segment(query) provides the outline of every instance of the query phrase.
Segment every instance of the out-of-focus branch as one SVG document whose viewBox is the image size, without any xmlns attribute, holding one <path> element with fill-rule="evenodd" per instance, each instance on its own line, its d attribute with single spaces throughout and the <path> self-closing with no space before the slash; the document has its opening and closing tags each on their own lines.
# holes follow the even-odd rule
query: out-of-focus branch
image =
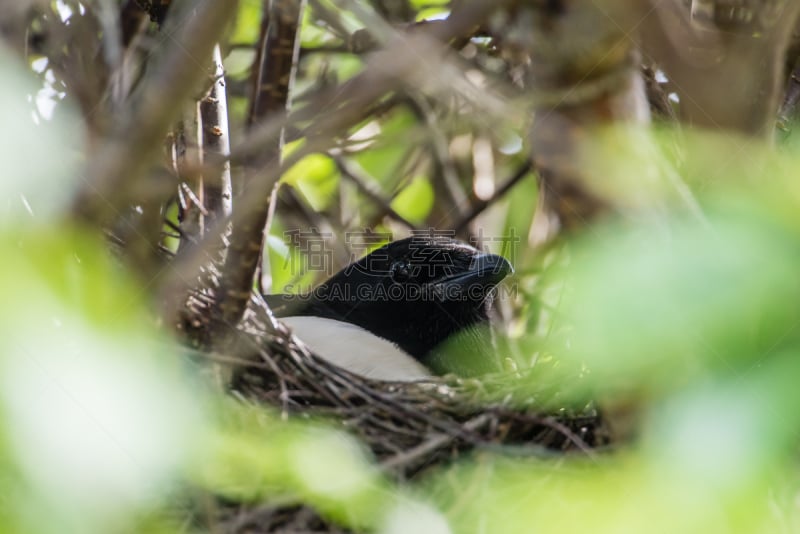
<svg viewBox="0 0 800 534">
<path fill-rule="evenodd" d="M 597 176 L 598 170 L 585 160 L 586 145 L 592 138 L 591 129 L 614 123 L 647 123 L 650 119 L 643 83 L 630 34 L 642 15 L 636 1 L 606 0 L 576 4 L 572 9 L 556 9 L 558 2 L 530 9 L 526 14 L 534 21 L 529 41 L 520 43 L 521 47 L 527 47 L 531 56 L 532 86 L 539 103 L 534 116 L 530 139 L 540 183 L 539 209 L 535 223 L 537 240 L 548 241 L 561 229 L 574 229 L 585 225 L 602 213 L 613 210 L 616 199 L 600 193 L 594 185 L 608 180 L 608 176 Z"/>
<path fill-rule="evenodd" d="M 79 193 L 74 203 L 74 211 L 83 219 L 104 227 L 127 208 L 136 196 L 136 189 L 142 187 L 142 179 L 150 168 L 159 161 L 163 139 L 180 112 L 183 103 L 189 99 L 207 73 L 206 66 L 214 45 L 218 41 L 237 7 L 237 1 L 219 2 L 214 0 L 184 1 L 174 2 L 166 29 L 177 43 L 173 46 L 163 47 L 155 58 L 125 114 L 118 118 L 111 134 L 97 149 L 86 171 L 85 187 Z M 134 261 L 147 266 L 147 258 L 155 247 L 151 237 L 132 231 L 129 242 Z"/>
<path fill-rule="evenodd" d="M 662 2 L 651 0 L 654 14 L 645 18 L 640 32 L 643 50 L 647 56 L 654 59 L 665 72 L 680 94 L 682 119 L 691 124 L 717 129 L 726 129 L 767 139 L 771 139 L 785 81 L 785 55 L 800 14 L 800 3 L 793 0 L 778 0 L 770 2 L 743 2 L 734 7 L 724 0 L 693 0 L 689 7 L 680 2 Z"/>
<path fill-rule="evenodd" d="M 140 32 L 144 25 L 147 18 L 145 12 L 137 0 L 126 0 L 122 6 L 120 12 L 120 24 L 122 45 L 125 49 L 130 45 L 136 35 Z"/>
<path fill-rule="evenodd" d="M 657 78 L 655 68 L 651 65 L 642 65 L 642 74 L 645 84 L 646 93 L 649 106 L 654 119 L 668 122 L 669 123 L 676 123 L 678 119 L 677 115 L 669 98 L 669 95 Z"/>
<path fill-rule="evenodd" d="M 790 74 L 786 89 L 784 95 L 784 99 L 779 112 L 778 121 L 778 128 L 788 135 L 791 129 L 791 123 L 797 121 L 797 105 L 800 100 L 800 59 L 798 59 L 794 68 Z"/>
</svg>

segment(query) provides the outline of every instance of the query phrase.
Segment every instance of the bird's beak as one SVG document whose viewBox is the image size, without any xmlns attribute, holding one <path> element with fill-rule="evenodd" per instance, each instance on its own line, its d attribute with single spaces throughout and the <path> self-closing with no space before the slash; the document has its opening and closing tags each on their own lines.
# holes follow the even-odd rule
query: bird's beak
<svg viewBox="0 0 800 534">
<path fill-rule="evenodd" d="M 515 271 L 510 263 L 502 256 L 491 254 L 479 254 L 473 258 L 468 270 L 448 276 L 435 282 L 436 286 L 462 290 L 482 288 L 486 290 L 490 290 L 506 277 Z"/>
</svg>

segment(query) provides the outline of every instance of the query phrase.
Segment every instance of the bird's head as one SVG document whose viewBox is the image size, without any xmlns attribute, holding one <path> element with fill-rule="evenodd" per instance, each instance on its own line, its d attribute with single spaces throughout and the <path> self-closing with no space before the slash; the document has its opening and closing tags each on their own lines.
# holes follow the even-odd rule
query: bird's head
<svg viewBox="0 0 800 534">
<path fill-rule="evenodd" d="M 329 308 L 330 314 L 366 329 L 392 342 L 437 372 L 451 371 L 435 350 L 454 334 L 473 331 L 487 320 L 493 290 L 513 269 L 508 261 L 501 256 L 484 253 L 473 247 L 453 239 L 414 236 L 387 244 L 345 268 L 313 291 L 316 304 Z M 474 341 L 479 341 L 481 334 L 473 333 Z M 483 353 L 482 358 L 492 358 Z"/>
</svg>

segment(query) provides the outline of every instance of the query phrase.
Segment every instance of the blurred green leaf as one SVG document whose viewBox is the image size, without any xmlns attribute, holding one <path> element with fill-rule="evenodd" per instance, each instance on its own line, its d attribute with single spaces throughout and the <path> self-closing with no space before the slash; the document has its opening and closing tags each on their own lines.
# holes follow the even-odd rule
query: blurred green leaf
<svg viewBox="0 0 800 534">
<path fill-rule="evenodd" d="M 339 181 L 339 176 L 335 164 L 330 157 L 322 154 L 310 154 L 299 161 L 284 173 L 281 179 L 284 183 L 291 185 L 299 190 L 314 210 L 319 211 L 325 210 L 335 197 Z"/>
<path fill-rule="evenodd" d="M 335 36 L 329 32 L 326 28 L 318 24 L 314 17 L 314 12 L 310 9 L 306 9 L 303 14 L 303 19 L 301 29 L 301 45 L 304 47 L 313 48 L 336 41 Z"/>
<path fill-rule="evenodd" d="M 551 340 L 549 349 L 585 363 L 599 388 L 607 390 L 622 388 L 668 389 L 711 372 L 725 373 L 733 369 L 749 366 L 780 343 L 796 339 L 800 285 L 795 277 L 800 251 L 787 231 L 751 212 L 735 210 L 709 214 L 709 225 L 683 220 L 676 221 L 667 237 L 656 229 L 610 227 L 575 245 L 566 274 L 569 284 L 561 311 L 569 331 Z"/>
<path fill-rule="evenodd" d="M 396 176 L 396 170 L 407 156 L 408 152 L 413 146 L 413 136 L 409 135 L 416 124 L 416 118 L 408 111 L 395 110 L 386 120 L 381 122 L 378 131 L 380 135 L 377 140 L 373 139 L 367 150 L 360 151 L 352 157 L 368 175 L 374 177 L 379 184 L 395 185 L 391 182 Z"/>
<path fill-rule="evenodd" d="M 605 457 L 595 464 L 587 460 L 553 461 L 496 458 L 481 455 L 473 462 L 449 471 L 425 489 L 423 495 L 445 513 L 454 533 L 490 532 L 502 525 L 502 532 L 508 534 L 533 532 L 556 533 L 592 531 L 598 533 L 636 533 L 657 531 L 690 533 L 715 532 L 745 533 L 774 531 L 780 524 L 771 516 L 764 483 L 756 480 L 748 484 L 726 488 L 724 492 L 715 491 L 714 482 L 697 478 L 685 479 L 671 473 L 668 466 L 633 455 Z"/>
<path fill-rule="evenodd" d="M 141 298 L 121 268 L 107 257 L 104 245 L 62 224 L 57 233 L 50 229 L 31 231 L 16 228 L 0 236 L 0 249 L 6 259 L 0 292 L 8 306 L 0 308 L 0 361 L 2 384 L 0 388 L 0 419 L 7 432 L 5 442 L 11 464 L 0 468 L 4 473 L 17 472 L 24 482 L 13 498 L 25 501 L 19 508 L 20 521 L 35 521 L 26 528 L 48 532 L 56 524 L 60 532 L 103 531 L 158 503 L 191 456 L 201 422 L 175 358 L 174 348 L 158 335 L 143 312 Z M 48 518 L 48 524 L 36 526 L 37 518 L 24 516 L 32 506 Z M 15 500 L 10 513 L 18 514 Z"/>
<path fill-rule="evenodd" d="M 391 203 L 391 207 L 399 214 L 411 222 L 418 224 L 423 223 L 433 208 L 435 194 L 432 186 L 426 178 L 420 177 L 416 177 L 404 188 L 395 196 Z"/>
<path fill-rule="evenodd" d="M 225 401 L 219 414 L 219 428 L 209 439 L 211 446 L 211 457 L 203 459 L 198 468 L 201 483 L 210 490 L 229 497 L 251 501 L 269 496 L 310 504 L 327 516 L 347 525 L 365 527 L 377 525 L 394 497 L 389 485 L 371 465 L 360 446 L 349 436 L 316 424 L 300 424 L 283 422 L 269 414 L 263 407 L 246 407 Z"/>
<path fill-rule="evenodd" d="M 240 78 L 244 79 L 249 75 L 250 69 L 256 57 L 254 50 L 231 50 L 223 60 L 224 67 L 226 75 L 230 78 Z"/>
<path fill-rule="evenodd" d="M 234 29 L 230 38 L 231 42 L 236 43 L 253 43 L 257 42 L 260 34 L 261 14 L 261 8 L 263 3 L 259 0 L 244 0 L 239 2 L 239 6 Z"/>
<path fill-rule="evenodd" d="M 41 86 L 19 61 L 0 44 L 0 78 L 4 79 L 0 87 L 0 111 L 7 126 L 7 133 L 0 144 L 0 155 L 4 168 L 0 181 L 0 193 L 4 199 L 0 206 L 0 222 L 5 223 L 14 220 L 25 220 L 30 224 L 41 224 L 57 215 L 68 205 L 77 177 L 78 157 L 83 139 L 84 128 L 71 108 L 60 101 L 60 97 L 50 85 Z"/>
</svg>

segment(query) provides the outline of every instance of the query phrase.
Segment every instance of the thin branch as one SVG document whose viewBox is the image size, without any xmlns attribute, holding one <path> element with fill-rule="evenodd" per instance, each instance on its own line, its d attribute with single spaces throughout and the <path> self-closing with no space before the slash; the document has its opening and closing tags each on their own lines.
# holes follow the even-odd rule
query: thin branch
<svg viewBox="0 0 800 534">
<path fill-rule="evenodd" d="M 136 35 L 144 28 L 147 17 L 145 12 L 136 0 L 126 0 L 120 10 L 120 22 L 122 46 L 126 48 L 130 45 Z"/>
<path fill-rule="evenodd" d="M 429 456 L 432 452 L 445 446 L 457 440 L 459 436 L 445 433 L 437 433 L 432 436 L 415 447 L 404 450 L 385 460 L 380 464 L 383 469 L 390 471 L 414 463 L 422 457 Z M 481 414 L 463 424 L 463 429 L 469 432 L 474 432 L 491 421 L 491 416 L 488 414 Z"/>
<path fill-rule="evenodd" d="M 452 227 L 457 234 L 461 232 L 477 217 L 490 206 L 501 198 L 526 176 L 530 173 L 533 168 L 533 164 L 531 160 L 526 160 L 514 173 L 511 177 L 506 180 L 495 192 L 490 198 L 476 202 Z"/>
<path fill-rule="evenodd" d="M 448 140 L 438 123 L 438 119 L 434 110 L 424 96 L 413 95 L 409 100 L 410 108 L 426 126 L 431 136 L 431 145 L 430 150 L 436 165 L 437 174 L 442 178 L 442 184 L 451 201 L 453 209 L 463 214 L 469 202 L 468 196 L 464 189 L 453 161 L 449 152 Z"/>
<path fill-rule="evenodd" d="M 370 183 L 366 177 L 362 177 L 356 169 L 342 158 L 334 155 L 333 159 L 342 176 L 355 184 L 357 188 L 388 216 L 412 230 L 417 229 L 417 226 L 398 213 L 391 205 L 389 201 L 382 196 L 378 188 Z"/>
</svg>

